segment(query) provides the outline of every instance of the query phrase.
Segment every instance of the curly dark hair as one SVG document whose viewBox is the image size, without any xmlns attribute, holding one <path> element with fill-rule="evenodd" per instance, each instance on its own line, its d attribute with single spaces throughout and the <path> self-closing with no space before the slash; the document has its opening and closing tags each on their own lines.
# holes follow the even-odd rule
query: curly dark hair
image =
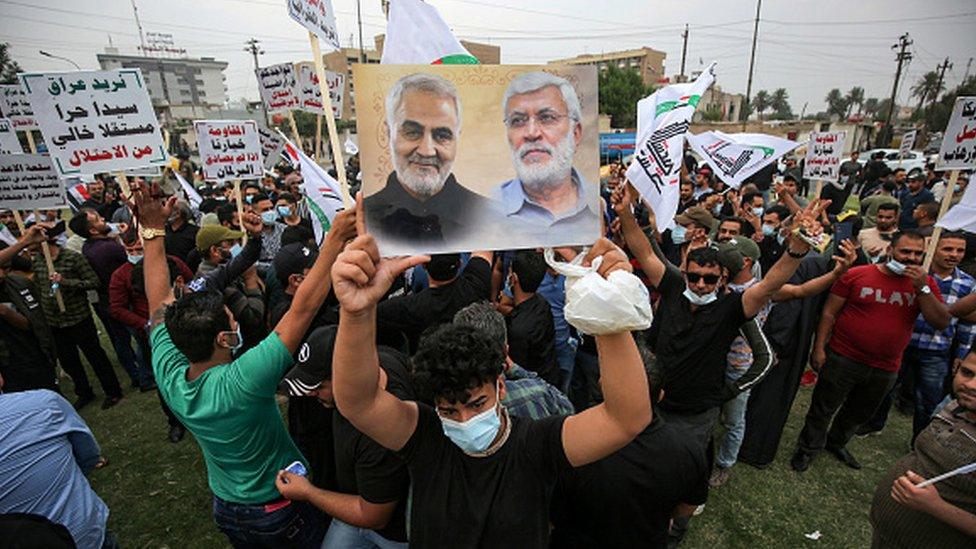
<svg viewBox="0 0 976 549">
<path fill-rule="evenodd" d="M 686 260 L 686 264 L 695 263 L 702 267 L 715 266 L 721 267 L 721 263 L 719 258 L 718 249 L 711 247 L 704 247 L 702 248 L 697 248 L 688 253 Z"/>
<path fill-rule="evenodd" d="M 213 354 L 215 340 L 218 333 L 230 330 L 230 323 L 224 307 L 224 299 L 220 293 L 204 291 L 190 293 L 182 297 L 168 307 L 165 313 L 165 324 L 174 345 L 191 362 L 200 362 L 210 359 Z"/>
<path fill-rule="evenodd" d="M 423 402 L 434 404 L 436 399 L 444 399 L 451 403 L 466 403 L 470 398 L 472 390 L 486 383 L 493 382 L 502 372 L 505 357 L 497 342 L 473 327 L 447 324 L 432 331 L 421 340 L 419 348 L 412 360 L 414 386 Z"/>
</svg>

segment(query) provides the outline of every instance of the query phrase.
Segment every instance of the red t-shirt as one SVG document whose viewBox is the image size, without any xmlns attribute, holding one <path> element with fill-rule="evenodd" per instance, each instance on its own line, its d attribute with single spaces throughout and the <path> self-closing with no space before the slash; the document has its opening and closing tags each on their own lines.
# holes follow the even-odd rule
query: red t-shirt
<svg viewBox="0 0 976 549">
<path fill-rule="evenodd" d="M 902 355 L 910 340 L 915 321 L 920 311 L 914 286 L 909 278 L 883 273 L 878 265 L 866 265 L 849 269 L 833 286 L 830 292 L 847 300 L 834 326 L 829 345 L 834 352 L 856 361 L 887 371 L 898 371 Z M 928 284 L 935 296 L 941 301 L 942 297 L 935 281 L 929 275 Z"/>
</svg>

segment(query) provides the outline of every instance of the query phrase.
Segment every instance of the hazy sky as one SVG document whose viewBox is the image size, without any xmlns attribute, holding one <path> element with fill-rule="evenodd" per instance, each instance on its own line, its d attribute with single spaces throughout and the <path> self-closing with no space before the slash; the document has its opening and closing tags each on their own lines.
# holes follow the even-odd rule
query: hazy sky
<svg viewBox="0 0 976 549">
<path fill-rule="evenodd" d="M 867 97 L 889 97 L 896 65 L 891 47 L 903 32 L 911 33 L 914 56 L 900 85 L 899 102 L 914 105 L 917 101 L 909 98 L 909 87 L 926 71 L 933 70 L 947 56 L 955 66 L 945 75 L 949 89 L 961 82 L 971 56 L 976 55 L 976 3 L 972 0 L 881 1 L 873 0 L 766 0 L 762 8 L 753 91 L 786 87 L 795 113 L 825 110 L 824 98 L 829 88 L 865 87 Z M 575 55 L 647 46 L 667 52 L 666 74 L 676 74 L 680 68 L 681 33 L 686 23 L 690 25 L 686 73 L 715 59 L 719 84 L 727 91 L 745 93 L 756 0 L 619 0 L 540 2 L 469 0 L 431 0 L 459 37 L 502 46 L 502 63 L 532 64 Z M 144 31 L 173 33 L 176 44 L 187 49 L 190 56 L 212 56 L 230 63 L 226 72 L 230 98 L 258 98 L 251 57 L 243 51 L 243 42 L 253 36 L 262 41 L 261 65 L 311 58 L 306 31 L 288 17 L 285 0 L 136 0 Z M 86 69 L 98 69 L 95 55 L 111 42 L 123 53 L 136 54 L 139 40 L 130 0 L 0 1 L 0 41 L 11 42 L 13 56 L 25 70 L 71 70 L 70 64 L 40 56 L 39 48 L 71 59 Z M 385 31 L 385 22 L 379 0 L 362 1 L 364 42 L 369 46 L 374 35 Z M 355 0 L 333 0 L 344 45 L 357 36 Z"/>
</svg>

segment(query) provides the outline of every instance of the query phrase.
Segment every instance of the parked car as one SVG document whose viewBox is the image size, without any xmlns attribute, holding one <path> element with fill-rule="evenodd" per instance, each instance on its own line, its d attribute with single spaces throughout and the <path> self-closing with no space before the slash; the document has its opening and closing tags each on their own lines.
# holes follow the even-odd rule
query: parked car
<svg viewBox="0 0 976 549">
<path fill-rule="evenodd" d="M 894 170 L 900 167 L 906 171 L 908 175 L 920 172 L 924 172 L 927 159 L 925 155 L 919 151 L 908 151 L 903 159 L 899 160 L 899 149 L 881 148 L 883 149 L 873 149 L 861 152 L 858 161 L 862 166 L 878 152 L 885 152 L 885 162 L 889 169 Z M 850 160 L 850 156 L 842 160 L 842 163 Z"/>
</svg>

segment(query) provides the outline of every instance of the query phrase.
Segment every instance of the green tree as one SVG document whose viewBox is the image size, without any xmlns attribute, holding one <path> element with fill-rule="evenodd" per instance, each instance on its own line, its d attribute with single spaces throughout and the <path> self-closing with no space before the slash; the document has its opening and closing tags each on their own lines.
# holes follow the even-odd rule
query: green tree
<svg viewBox="0 0 976 549">
<path fill-rule="evenodd" d="M 756 94 L 752 101 L 754 110 L 756 111 L 759 116 L 759 120 L 762 121 L 762 113 L 770 108 L 770 96 L 766 90 L 759 90 Z"/>
<path fill-rule="evenodd" d="M 871 97 L 873 98 L 868 98 L 864 101 L 863 108 L 865 115 L 873 118 L 877 118 L 879 99 Z"/>
<path fill-rule="evenodd" d="M 938 74 L 933 71 L 929 71 L 922 76 L 911 88 L 912 97 L 919 98 L 919 104 L 917 110 L 921 110 L 928 98 L 936 98 L 945 88 L 944 84 L 940 83 Z"/>
<path fill-rule="evenodd" d="M 958 96 L 971 96 L 976 95 L 976 76 L 970 76 L 967 80 L 955 89 L 950 92 L 945 93 L 938 101 L 925 110 L 923 119 L 930 131 L 943 131 L 946 127 L 951 116 L 953 107 Z"/>
<path fill-rule="evenodd" d="M 0 43 L 0 84 L 19 84 L 17 74 L 23 71 L 18 63 L 11 58 L 9 51 L 9 43 Z"/>
<path fill-rule="evenodd" d="M 637 71 L 620 69 L 613 65 L 609 65 L 606 71 L 601 72 L 599 76 L 599 112 L 610 116 L 612 128 L 631 128 L 636 127 L 637 106 L 638 101 L 652 92 L 653 88 L 644 86 L 640 75 Z"/>
<path fill-rule="evenodd" d="M 848 109 L 848 104 L 845 97 L 838 88 L 835 88 L 830 90 L 825 98 L 827 105 L 827 115 L 835 115 L 841 118 L 844 118 Z"/>
<path fill-rule="evenodd" d="M 848 92 L 845 98 L 848 104 L 847 117 L 850 117 L 852 107 L 856 104 L 858 107 L 857 114 L 860 115 L 862 110 L 864 99 L 864 89 L 861 87 L 853 87 Z"/>
<path fill-rule="evenodd" d="M 723 114 L 720 107 L 717 105 L 710 105 L 702 114 L 702 120 L 712 122 L 721 121 L 723 117 Z"/>
<path fill-rule="evenodd" d="M 793 118 L 792 110 L 788 100 L 789 100 L 789 96 L 785 88 L 778 88 L 772 93 L 770 100 L 770 106 L 774 112 L 772 118 L 778 120 L 788 120 Z"/>
</svg>

